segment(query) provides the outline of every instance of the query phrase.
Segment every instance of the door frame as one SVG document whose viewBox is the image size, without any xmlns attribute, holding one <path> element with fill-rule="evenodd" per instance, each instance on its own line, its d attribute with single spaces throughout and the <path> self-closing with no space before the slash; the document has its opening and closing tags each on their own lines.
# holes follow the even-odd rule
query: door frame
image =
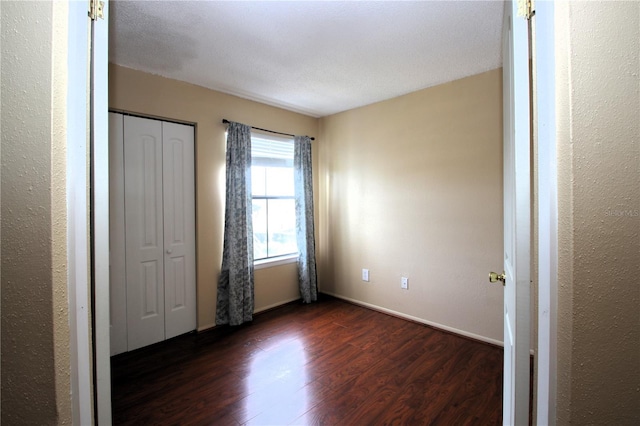
<svg viewBox="0 0 640 426">
<path fill-rule="evenodd" d="M 558 274 L 558 197 L 555 104 L 556 99 L 555 80 L 556 70 L 555 57 L 554 2 L 539 1 L 535 5 L 535 14 L 532 19 L 533 35 L 533 74 L 535 83 L 534 100 L 534 122 L 537 147 L 537 156 L 536 187 L 538 204 L 537 209 L 538 222 L 537 226 L 538 296 L 538 336 L 536 356 L 537 369 L 536 418 L 538 424 L 556 425 L 557 375 L 557 296 Z"/>
<path fill-rule="evenodd" d="M 68 2 L 68 81 L 75 83 L 67 85 L 67 235 L 70 345 L 70 371 L 72 402 L 72 420 L 78 424 L 93 424 L 93 403 L 92 396 L 94 392 L 92 365 L 92 344 L 90 310 L 91 295 L 88 268 L 90 257 L 88 242 L 88 208 L 87 185 L 89 180 L 87 162 L 88 141 L 87 137 L 88 101 L 88 91 L 87 66 L 89 59 L 89 20 L 87 14 L 87 4 L 83 2 Z"/>
<path fill-rule="evenodd" d="M 67 19 L 68 76 L 67 95 L 67 212 L 69 314 L 71 394 L 73 424 L 111 424 L 111 391 L 110 387 L 108 274 L 109 274 L 108 212 L 105 208 L 108 204 L 108 155 L 103 154 L 108 148 L 107 106 L 108 102 L 108 25 L 109 7 L 108 0 L 104 2 L 103 18 L 95 22 L 93 31 L 91 21 L 88 15 L 88 2 L 69 2 Z M 87 76 L 92 71 L 99 75 L 91 88 Z M 92 120 L 90 102 L 98 116 Z M 95 57 L 93 69 L 90 64 L 92 49 Z M 95 149 L 93 157 L 89 157 L 92 142 Z M 93 188 L 93 197 L 87 191 L 90 184 Z M 94 127 L 90 135 L 89 119 Z"/>
<path fill-rule="evenodd" d="M 538 421 L 548 420 L 547 424 L 555 424 L 557 351 L 556 345 L 557 291 L 557 255 L 558 251 L 557 230 L 557 187 L 555 119 L 555 88 L 551 77 L 548 87 L 541 86 L 539 81 L 535 92 L 538 110 L 538 143 L 538 185 L 536 189 L 539 199 L 548 200 L 548 206 L 539 205 L 538 214 L 538 285 L 539 295 L 537 360 L 538 358 L 537 417 Z M 110 390 L 107 395 L 97 390 L 96 383 L 92 383 L 90 370 L 91 355 L 88 349 L 94 340 L 88 333 L 89 320 L 82 294 L 87 294 L 88 281 L 82 278 L 82 260 L 86 255 L 79 246 L 76 252 L 69 252 L 70 263 L 75 261 L 79 269 L 69 271 L 70 301 L 70 323 L 72 338 L 71 359 L 73 418 L 80 424 L 85 424 L 84 420 L 92 411 L 91 402 L 84 402 L 88 391 L 97 392 L 102 413 L 108 406 L 110 415 Z M 555 65 L 553 61 L 555 41 L 553 7 L 553 2 L 536 2 L 535 26 L 551 32 L 537 31 L 534 35 L 536 46 L 536 74 L 552 77 Z M 86 58 L 83 63 L 82 49 L 76 42 L 84 43 L 85 38 L 77 35 L 86 32 L 86 2 L 69 2 L 69 71 L 70 81 L 82 81 L 70 78 L 74 72 L 80 77 L 86 73 Z M 85 121 L 68 119 L 68 150 L 80 149 L 78 135 L 87 131 Z M 79 241 L 88 236 L 87 224 L 82 221 L 68 219 L 70 241 Z M 83 85 L 69 84 L 68 89 L 69 118 L 75 109 L 71 105 L 82 101 L 86 107 L 88 93 L 72 89 Z M 72 200 L 79 194 L 73 190 L 73 182 L 69 182 L 67 190 L 69 206 L 76 205 L 76 215 L 81 219 L 83 210 L 81 199 Z M 106 298 L 94 301 L 103 310 L 109 311 L 108 293 Z M 108 82 L 96 82 L 97 88 L 108 91 Z M 108 0 L 105 3 L 105 23 L 108 23 Z M 106 75 L 108 66 L 106 62 L 101 65 Z M 547 66 L 542 70 L 539 66 L 544 60 Z M 109 357 L 108 350 L 101 355 Z M 540 364 L 544 358 L 549 364 Z M 75 213 L 70 206 L 69 215 Z M 104 351 L 97 346 L 96 351 Z M 546 177 L 541 184 L 541 177 Z M 541 130 L 545 126 L 544 135 Z M 106 325 L 108 331 L 108 319 Z"/>
<path fill-rule="evenodd" d="M 103 17 L 92 21 L 92 63 L 91 67 L 92 80 L 90 89 L 91 111 L 91 166 L 92 198 L 91 203 L 92 226 L 90 231 L 93 266 L 92 277 L 92 302 L 94 322 L 93 326 L 94 370 L 94 399 L 95 409 L 94 418 L 97 424 L 110 425 L 112 421 L 111 396 L 110 347 L 109 254 L 109 147 L 108 90 L 108 46 L 109 2 L 104 0 Z"/>
</svg>

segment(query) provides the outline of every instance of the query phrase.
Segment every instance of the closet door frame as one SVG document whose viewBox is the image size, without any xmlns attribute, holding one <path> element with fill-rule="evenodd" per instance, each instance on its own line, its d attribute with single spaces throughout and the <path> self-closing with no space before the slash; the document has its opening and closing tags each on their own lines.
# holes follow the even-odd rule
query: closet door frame
<svg viewBox="0 0 640 426">
<path fill-rule="evenodd" d="M 124 179 L 124 116 L 121 114 L 109 112 L 109 201 L 110 205 L 109 224 L 110 229 L 109 242 L 110 286 L 109 290 L 110 298 L 110 352 L 111 356 L 127 351 L 127 324 L 126 293 L 125 220 L 124 192 L 125 188 Z"/>
<path fill-rule="evenodd" d="M 185 137 L 192 145 L 186 149 L 184 158 L 185 166 L 189 168 L 186 175 L 185 197 L 190 205 L 183 214 L 192 218 L 185 223 L 185 233 L 191 236 L 190 247 L 186 247 L 187 265 L 193 286 L 188 286 L 183 304 L 190 305 L 188 314 L 178 305 L 178 309 L 173 308 L 182 318 L 178 327 L 168 327 L 164 324 L 164 338 L 169 338 L 197 328 L 197 302 L 196 261 L 195 210 L 195 182 L 196 178 L 195 161 L 195 146 L 196 124 L 141 115 L 112 109 L 109 114 L 111 128 L 110 147 L 110 218 L 112 233 L 110 237 L 111 252 L 110 265 L 112 270 L 122 272 L 120 279 L 117 272 L 113 276 L 110 289 L 111 303 L 111 335 L 112 345 L 111 356 L 145 345 L 132 346 L 128 341 L 127 311 L 132 308 L 127 306 L 126 261 L 131 257 L 126 253 L 125 214 L 125 191 L 127 186 L 124 175 L 125 171 L 124 123 L 127 116 L 143 119 L 153 120 L 161 124 L 160 135 L 164 140 L 162 127 L 183 128 L 182 135 L 188 135 L 184 131 L 190 132 L 189 138 Z M 162 225 L 163 241 L 163 272 L 167 271 L 166 264 L 171 260 L 171 253 L 167 253 L 167 230 L 163 219 Z M 174 303 L 175 297 L 167 297 L 167 289 L 163 282 L 163 317 L 166 319 L 170 301 Z M 163 139 L 163 156 L 166 155 L 166 144 Z M 166 172 L 162 170 L 163 180 Z M 163 188 L 163 203 L 165 195 Z M 163 163 L 163 168 L 168 167 Z"/>
</svg>

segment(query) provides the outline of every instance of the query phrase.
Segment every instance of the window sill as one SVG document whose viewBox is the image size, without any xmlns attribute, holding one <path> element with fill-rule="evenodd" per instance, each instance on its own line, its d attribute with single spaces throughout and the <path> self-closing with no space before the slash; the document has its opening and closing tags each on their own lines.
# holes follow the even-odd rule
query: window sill
<svg viewBox="0 0 640 426">
<path fill-rule="evenodd" d="M 298 254 L 297 253 L 273 258 L 265 259 L 254 261 L 254 270 L 268 268 L 285 264 L 296 263 L 298 259 Z"/>
</svg>

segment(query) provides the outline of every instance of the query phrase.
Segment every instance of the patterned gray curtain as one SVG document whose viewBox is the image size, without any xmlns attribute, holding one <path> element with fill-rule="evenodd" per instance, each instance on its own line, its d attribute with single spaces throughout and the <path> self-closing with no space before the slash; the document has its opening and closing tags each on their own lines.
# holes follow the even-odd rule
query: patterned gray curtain
<svg viewBox="0 0 640 426">
<path fill-rule="evenodd" d="M 298 270 L 300 294 L 304 303 L 310 303 L 317 300 L 317 278 L 315 252 L 314 219 L 311 141 L 308 136 L 296 136 L 294 140 L 294 177 L 297 243 L 299 255 L 298 262 Z"/>
<path fill-rule="evenodd" d="M 254 276 L 253 253 L 252 204 L 251 181 L 251 127 L 242 124 L 231 122 L 228 127 L 227 138 L 226 167 L 226 199 L 223 256 L 221 272 L 218 283 L 217 298 L 216 324 L 238 325 L 251 320 L 254 308 Z"/>
</svg>

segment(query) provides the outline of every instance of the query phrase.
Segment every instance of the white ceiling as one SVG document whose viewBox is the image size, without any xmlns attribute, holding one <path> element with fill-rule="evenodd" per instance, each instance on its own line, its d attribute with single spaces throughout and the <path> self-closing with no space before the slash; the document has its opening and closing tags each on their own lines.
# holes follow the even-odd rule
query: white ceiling
<svg viewBox="0 0 640 426">
<path fill-rule="evenodd" d="M 372 103 L 500 67 L 503 5 L 501 1 L 300 1 L 140 1 L 110 1 L 110 61 L 123 66 L 187 82 L 313 116 L 320 117 Z"/>
</svg>

